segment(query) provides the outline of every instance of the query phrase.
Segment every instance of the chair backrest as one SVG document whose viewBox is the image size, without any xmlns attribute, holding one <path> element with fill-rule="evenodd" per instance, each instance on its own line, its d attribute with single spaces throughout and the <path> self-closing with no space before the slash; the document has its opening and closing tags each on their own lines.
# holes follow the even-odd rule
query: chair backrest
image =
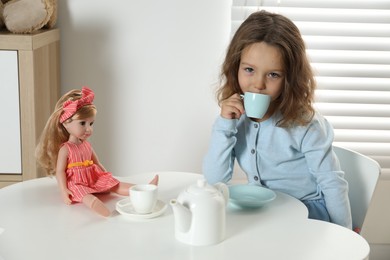
<svg viewBox="0 0 390 260">
<path fill-rule="evenodd" d="M 341 168 L 345 173 L 345 178 L 349 184 L 349 196 L 351 207 L 353 226 L 354 229 L 363 229 L 363 223 L 373 194 L 378 181 L 381 169 L 378 163 L 374 160 L 355 151 L 333 145 L 333 149 L 337 156 L 340 162 Z"/>
</svg>

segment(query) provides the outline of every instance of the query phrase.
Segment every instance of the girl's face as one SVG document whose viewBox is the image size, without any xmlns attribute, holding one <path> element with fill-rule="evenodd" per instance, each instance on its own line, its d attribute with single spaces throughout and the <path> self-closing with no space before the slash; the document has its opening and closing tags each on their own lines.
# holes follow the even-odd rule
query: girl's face
<svg viewBox="0 0 390 260">
<path fill-rule="evenodd" d="M 285 76 L 284 73 L 282 60 L 280 52 L 278 48 L 259 41 L 258 43 L 254 43 L 246 47 L 241 54 L 241 59 L 238 74 L 238 79 L 240 87 L 243 92 L 252 92 L 270 95 L 272 100 L 275 100 L 281 94 Z"/>
<path fill-rule="evenodd" d="M 69 122 L 64 122 L 63 125 L 70 135 L 69 140 L 70 141 L 74 143 L 78 143 L 87 139 L 92 135 L 93 131 L 93 125 L 95 118 L 95 116 L 84 119 L 73 119 Z"/>
</svg>

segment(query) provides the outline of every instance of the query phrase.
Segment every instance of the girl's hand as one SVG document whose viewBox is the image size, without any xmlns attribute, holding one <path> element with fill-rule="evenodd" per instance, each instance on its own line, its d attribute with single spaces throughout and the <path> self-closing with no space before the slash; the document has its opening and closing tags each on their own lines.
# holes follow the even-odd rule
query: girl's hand
<svg viewBox="0 0 390 260">
<path fill-rule="evenodd" d="M 72 192 L 68 189 L 65 189 L 61 191 L 63 200 L 65 204 L 70 205 L 72 202 L 70 198 L 68 197 L 71 195 L 73 196 Z"/>
<path fill-rule="evenodd" d="M 221 115 L 223 118 L 230 119 L 239 119 L 244 112 L 245 112 L 242 100 L 239 94 L 236 93 L 231 96 L 225 100 L 224 100 L 220 103 L 221 111 Z"/>
</svg>

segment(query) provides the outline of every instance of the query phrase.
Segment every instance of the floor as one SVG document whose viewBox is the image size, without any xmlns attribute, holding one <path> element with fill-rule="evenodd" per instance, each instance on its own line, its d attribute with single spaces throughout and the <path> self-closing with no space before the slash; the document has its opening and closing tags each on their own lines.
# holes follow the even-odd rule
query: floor
<svg viewBox="0 0 390 260">
<path fill-rule="evenodd" d="M 370 255 L 369 260 L 390 260 L 390 244 L 370 244 Z"/>
</svg>

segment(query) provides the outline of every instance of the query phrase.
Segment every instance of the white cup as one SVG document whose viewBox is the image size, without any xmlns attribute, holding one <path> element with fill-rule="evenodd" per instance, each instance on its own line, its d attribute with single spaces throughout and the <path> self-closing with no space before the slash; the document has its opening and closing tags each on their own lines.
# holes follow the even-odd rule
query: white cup
<svg viewBox="0 0 390 260">
<path fill-rule="evenodd" d="M 142 214 L 146 214 L 151 213 L 154 209 L 156 205 L 157 201 L 158 190 L 156 185 L 152 184 L 142 184 L 140 185 L 135 185 L 131 187 L 130 186 L 129 193 L 130 199 L 134 209 L 137 213 Z"/>
</svg>

